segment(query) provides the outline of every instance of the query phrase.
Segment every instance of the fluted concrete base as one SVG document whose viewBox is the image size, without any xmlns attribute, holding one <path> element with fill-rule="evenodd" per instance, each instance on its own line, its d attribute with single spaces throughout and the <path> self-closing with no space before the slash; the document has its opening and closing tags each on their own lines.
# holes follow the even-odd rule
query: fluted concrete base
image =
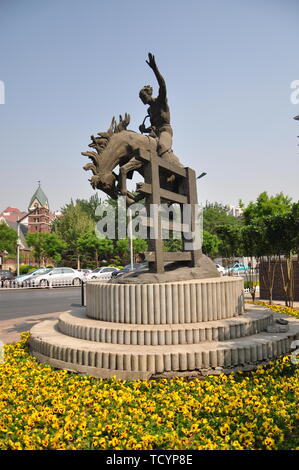
<svg viewBox="0 0 299 470">
<path fill-rule="evenodd" d="M 87 308 L 62 313 L 58 320 L 41 322 L 31 329 L 30 345 L 32 353 L 41 361 L 56 367 L 98 377 L 108 378 L 113 376 L 127 380 L 146 379 L 164 374 L 171 376 L 183 374 L 200 374 L 230 371 L 234 368 L 252 367 L 291 351 L 291 342 L 299 338 L 299 320 L 289 316 L 288 331 L 273 331 L 273 313 L 268 309 L 255 306 L 244 312 L 243 279 L 237 278 L 213 278 L 200 280 L 173 282 L 164 284 L 130 285 L 95 283 L 87 285 Z"/>
<path fill-rule="evenodd" d="M 162 284 L 117 284 L 96 282 L 87 284 L 86 298 L 87 296 L 86 311 L 87 316 L 99 320 L 121 323 L 140 324 L 144 325 L 194 323 L 226 319 L 242 314 L 244 310 L 244 300 L 243 296 L 244 282 L 242 277 L 219 277 L 218 278 L 198 279 L 188 281 L 170 282 Z"/>
<path fill-rule="evenodd" d="M 221 320 L 210 322 L 158 325 L 145 325 L 108 322 L 88 319 L 83 308 L 77 311 L 65 312 L 61 314 L 56 325 L 58 331 L 68 336 L 89 341 L 122 345 L 146 345 L 151 346 L 164 345 L 195 344 L 207 341 L 224 341 L 252 335 L 264 331 L 273 324 L 273 313 L 268 310 L 249 311 L 245 314 L 231 319 Z"/>
<path fill-rule="evenodd" d="M 290 352 L 292 340 L 299 339 L 299 320 L 289 317 L 289 331 L 285 333 L 268 333 L 263 330 L 247 336 L 243 333 L 252 333 L 252 328 L 258 330 L 271 321 L 272 315 L 267 310 L 254 307 L 242 316 L 242 322 L 234 333 L 239 332 L 239 336 L 225 340 L 207 340 L 203 337 L 198 343 L 164 344 L 162 339 L 161 344 L 130 344 L 96 341 L 100 338 L 94 329 L 94 325 L 85 325 L 83 329 L 75 322 L 83 319 L 82 314 L 63 313 L 59 320 L 41 322 L 32 328 L 30 340 L 31 351 L 40 361 L 58 368 L 62 368 L 72 371 L 97 377 L 108 378 L 114 376 L 120 379 L 130 380 L 145 379 L 163 374 L 174 376 L 187 372 L 193 375 L 197 374 L 227 372 L 236 368 L 240 369 L 259 364 Z M 59 329 L 65 330 L 67 322 L 72 317 L 73 333 L 78 336 L 89 337 L 89 340 L 67 335 Z M 100 331 L 107 331 L 107 326 L 105 322 L 97 321 Z M 241 324 L 246 325 L 249 329 L 242 329 Z M 125 331 L 135 331 L 133 326 Z M 173 332 L 179 325 L 172 325 Z M 128 334 L 128 339 L 132 340 L 132 336 Z M 109 340 L 113 339 L 112 333 Z M 109 339 L 109 335 L 104 338 Z"/>
</svg>

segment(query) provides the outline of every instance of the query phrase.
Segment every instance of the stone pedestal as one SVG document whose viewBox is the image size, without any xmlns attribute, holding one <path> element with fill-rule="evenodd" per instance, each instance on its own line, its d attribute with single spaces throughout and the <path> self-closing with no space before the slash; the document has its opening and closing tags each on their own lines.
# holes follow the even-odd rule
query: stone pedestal
<svg viewBox="0 0 299 470">
<path fill-rule="evenodd" d="M 121 379 L 147 379 L 151 377 L 227 372 L 237 368 L 242 368 L 256 365 L 290 351 L 292 341 L 299 337 L 299 320 L 289 317 L 289 328 L 287 332 L 270 333 L 273 322 L 273 313 L 267 309 L 255 306 L 244 312 L 243 285 L 243 278 L 222 277 L 155 284 L 118 284 L 95 282 L 87 284 L 87 307 L 62 313 L 58 320 L 42 322 L 32 328 L 30 342 L 32 352 L 38 359 L 55 367 L 104 378 L 115 376 Z"/>
</svg>

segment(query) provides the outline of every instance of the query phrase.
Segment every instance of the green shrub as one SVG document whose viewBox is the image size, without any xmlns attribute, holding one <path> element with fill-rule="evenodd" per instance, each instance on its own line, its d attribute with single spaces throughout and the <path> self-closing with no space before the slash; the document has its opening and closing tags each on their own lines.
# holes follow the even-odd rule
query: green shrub
<svg viewBox="0 0 299 470">
<path fill-rule="evenodd" d="M 38 268 L 38 266 L 37 265 L 33 265 L 23 264 L 25 265 L 20 265 L 20 270 L 19 268 L 20 274 L 20 275 L 29 273 L 30 272 Z"/>
<path fill-rule="evenodd" d="M 244 280 L 244 288 L 247 289 L 258 286 L 259 285 L 259 281 Z"/>
</svg>

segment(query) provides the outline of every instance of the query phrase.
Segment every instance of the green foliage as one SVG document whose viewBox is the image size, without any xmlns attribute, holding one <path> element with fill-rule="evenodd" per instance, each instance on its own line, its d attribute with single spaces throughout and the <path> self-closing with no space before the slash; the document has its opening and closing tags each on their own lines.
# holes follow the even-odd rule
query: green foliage
<svg viewBox="0 0 299 470">
<path fill-rule="evenodd" d="M 117 255 L 112 259 L 114 259 L 114 263 L 120 265 L 124 265 L 128 264 L 129 260 L 130 246 L 128 238 L 124 238 L 116 241 L 115 246 L 114 255 Z M 147 241 L 139 238 L 133 238 L 133 247 L 134 257 L 138 253 L 144 252 L 148 250 L 148 246 Z M 120 260 L 118 261 L 115 260 Z"/>
<path fill-rule="evenodd" d="M 134 238 L 133 241 L 133 247 L 134 253 L 142 253 L 147 251 L 148 249 L 148 244 L 147 240 L 146 240 L 139 238 Z"/>
<path fill-rule="evenodd" d="M 10 254 L 15 253 L 17 246 L 17 234 L 11 227 L 7 226 L 5 222 L 0 222 L 0 252 L 2 252 L 6 251 Z"/>
<path fill-rule="evenodd" d="M 28 244 L 31 248 L 35 257 L 39 262 L 39 266 L 42 262 L 44 263 L 46 259 L 50 258 L 57 263 L 61 260 L 61 254 L 66 248 L 66 243 L 62 240 L 54 233 L 28 233 L 26 236 L 26 240 Z"/>
<path fill-rule="evenodd" d="M 100 219 L 96 215 L 96 210 L 97 208 L 102 202 L 98 195 L 98 193 L 95 193 L 95 194 L 91 196 L 89 200 L 82 199 L 78 199 L 76 200 L 76 204 L 82 211 L 86 213 L 87 216 L 95 222 L 96 222 Z"/>
<path fill-rule="evenodd" d="M 183 249 L 183 243 L 181 238 L 179 239 L 174 238 L 171 238 L 163 240 L 163 250 L 167 252 L 173 252 L 182 251 Z"/>
<path fill-rule="evenodd" d="M 272 297 L 274 282 L 282 255 L 286 257 L 287 271 L 285 276 L 282 269 L 283 287 L 286 297 L 286 303 L 292 302 L 293 282 L 294 282 L 291 258 L 292 252 L 298 251 L 299 241 L 299 207 L 298 203 L 292 203 L 292 199 L 280 192 L 275 196 L 269 196 L 265 191 L 258 196 L 256 202 L 250 202 L 243 212 L 245 224 L 242 231 L 243 249 L 245 255 L 257 258 L 264 261 L 262 270 L 260 270 L 260 277 L 268 293 L 268 298 L 270 305 L 272 302 Z"/>
<path fill-rule="evenodd" d="M 243 220 L 232 216 L 228 214 L 228 207 L 218 203 L 207 203 L 203 210 L 203 229 L 209 233 L 217 235 L 217 226 L 222 226 L 226 225 L 239 226 L 243 224 Z"/>
<path fill-rule="evenodd" d="M 95 231 L 85 233 L 82 237 L 79 238 L 77 243 L 78 249 L 80 253 L 85 255 L 89 255 L 94 258 L 95 262 L 97 267 L 99 263 L 99 259 L 103 259 L 107 260 L 113 252 L 114 247 L 113 245 L 113 241 L 105 238 L 104 239 L 96 237 Z"/>
<path fill-rule="evenodd" d="M 94 229 L 95 223 L 87 213 L 82 208 L 80 204 L 75 205 L 72 203 L 65 206 L 62 210 L 62 217 L 55 219 L 53 226 L 53 232 L 55 233 L 63 240 L 67 243 L 69 248 L 74 250 L 74 253 L 78 251 L 77 243 L 79 238 L 85 234 L 92 231 Z"/>
<path fill-rule="evenodd" d="M 64 264 L 73 266 L 77 265 L 78 270 L 80 267 L 80 251 L 78 243 L 79 239 L 85 235 L 85 234 L 93 231 L 95 226 L 95 221 L 86 212 L 82 207 L 82 203 L 75 203 L 71 202 L 71 203 L 62 208 L 62 217 L 55 219 L 53 224 L 52 231 L 54 233 L 67 244 L 67 250 L 64 252 L 63 257 Z"/>
<path fill-rule="evenodd" d="M 29 273 L 30 272 L 38 268 L 38 266 L 37 265 L 33 265 L 23 264 L 24 265 L 20 265 L 19 271 L 20 269 L 20 275 Z"/>
<path fill-rule="evenodd" d="M 210 233 L 205 230 L 203 232 L 203 238 L 202 249 L 203 253 L 210 257 L 215 256 L 218 252 L 219 250 L 220 240 L 217 235 L 213 234 Z"/>
<path fill-rule="evenodd" d="M 244 215 L 246 224 L 242 229 L 242 233 L 244 252 L 245 256 L 254 256 L 258 258 L 267 256 L 267 257 L 284 255 L 289 256 L 291 252 L 297 250 L 299 245 L 299 203 L 291 203 L 291 199 L 281 193 L 275 196 L 268 196 L 265 191 L 259 195 L 256 203 L 251 202 L 244 211 Z"/>
<path fill-rule="evenodd" d="M 217 226 L 215 230 L 217 235 L 220 240 L 219 247 L 219 254 L 224 257 L 230 259 L 235 258 L 233 257 L 241 256 L 242 252 L 242 227 L 239 225 L 231 225 L 227 225 Z"/>
<path fill-rule="evenodd" d="M 269 196 L 266 192 L 262 192 L 257 198 L 256 202 L 250 202 L 243 212 L 243 216 L 245 224 L 249 224 L 263 217 L 269 217 L 273 216 L 284 215 L 291 211 L 292 205 L 292 199 L 282 193 L 282 192 L 274 196 Z"/>
</svg>

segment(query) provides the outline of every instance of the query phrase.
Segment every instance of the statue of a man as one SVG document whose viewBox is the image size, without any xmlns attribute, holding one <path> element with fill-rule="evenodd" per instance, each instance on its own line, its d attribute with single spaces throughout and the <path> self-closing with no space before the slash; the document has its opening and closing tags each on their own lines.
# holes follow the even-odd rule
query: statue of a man
<svg viewBox="0 0 299 470">
<path fill-rule="evenodd" d="M 152 95 L 153 91 L 152 87 L 148 85 L 143 87 L 140 92 L 139 96 L 143 103 L 149 105 L 148 114 L 141 125 L 139 127 L 140 133 L 149 133 L 150 136 L 158 138 L 158 148 L 157 146 L 158 155 L 162 157 L 170 157 L 171 152 L 173 131 L 170 122 L 170 113 L 168 105 L 165 80 L 160 73 L 156 64 L 154 55 L 150 53 L 148 55 L 149 60 L 146 61 L 153 71 L 159 84 L 159 94 L 155 99 Z M 147 117 L 149 117 L 151 126 L 147 128 L 144 123 Z"/>
</svg>

